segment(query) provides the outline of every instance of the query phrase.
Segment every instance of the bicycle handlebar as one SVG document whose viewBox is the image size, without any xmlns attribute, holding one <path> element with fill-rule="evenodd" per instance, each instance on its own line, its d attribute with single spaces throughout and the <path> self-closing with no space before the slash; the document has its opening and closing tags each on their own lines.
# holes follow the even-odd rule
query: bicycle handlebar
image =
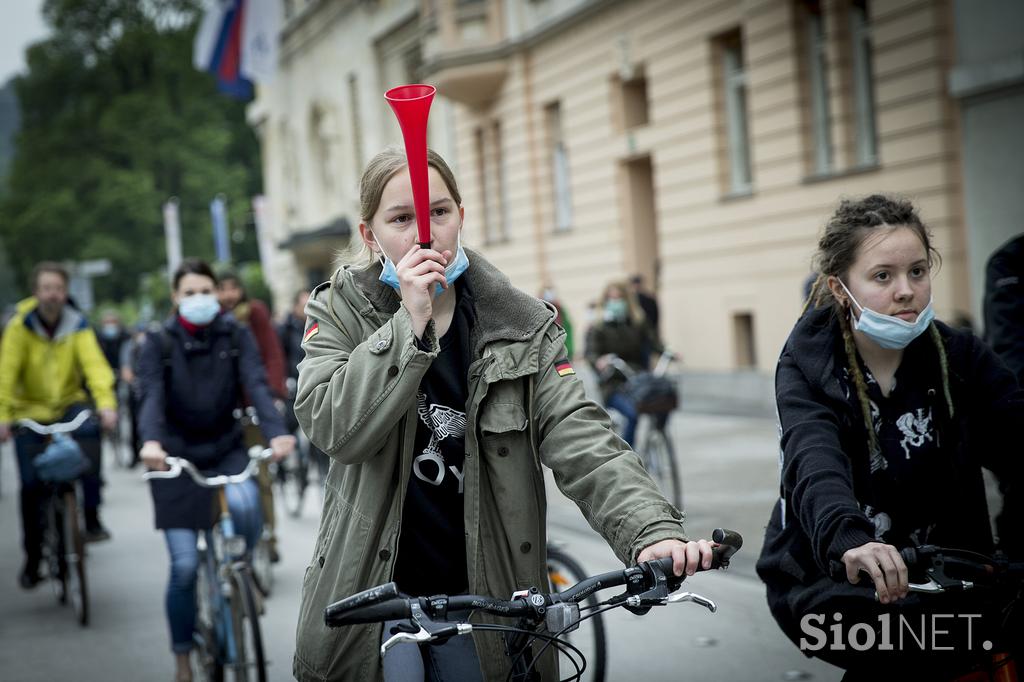
<svg viewBox="0 0 1024 682">
<path fill-rule="evenodd" d="M 1024 562 L 1013 562 L 999 555 L 989 556 L 968 550 L 927 545 L 902 548 L 900 554 L 913 578 L 920 578 L 920 582 L 911 582 L 909 588 L 911 592 L 930 594 L 972 589 L 979 584 L 994 585 L 1004 580 L 1024 580 Z M 846 579 L 846 567 L 841 561 L 831 560 L 829 564 L 830 578 L 840 582 Z M 859 586 L 873 587 L 873 580 L 866 571 L 861 570 Z M 952 576 L 947 572 L 947 568 L 952 570 Z"/>
<path fill-rule="evenodd" d="M 143 474 L 145 480 L 171 479 L 180 476 L 183 471 L 189 475 L 197 485 L 206 488 L 216 489 L 232 484 L 242 483 L 252 477 L 258 471 L 259 463 L 264 460 L 269 459 L 272 455 L 272 449 L 261 449 L 253 448 L 249 453 L 250 461 L 246 468 L 240 473 L 233 475 L 222 474 L 207 478 L 190 460 L 171 456 L 166 457 L 166 462 L 170 468 L 168 471 L 150 471 Z"/>
<path fill-rule="evenodd" d="M 610 603 L 633 609 L 647 609 L 654 605 L 669 603 L 669 595 L 678 589 L 686 576 L 674 576 L 672 557 L 665 557 L 620 570 L 605 573 L 587 578 L 564 591 L 556 593 L 543 593 L 535 588 L 517 593 L 509 600 L 477 595 L 410 597 L 401 594 L 394 582 L 374 587 L 330 604 L 324 611 L 324 621 L 329 628 L 409 618 L 421 612 L 434 619 L 445 620 L 449 612 L 482 611 L 502 617 L 531 617 L 540 621 L 548 607 L 561 603 L 578 603 L 599 590 L 626 585 L 628 591 L 611 599 Z M 734 531 L 716 529 L 711 537 L 719 545 L 714 547 L 711 569 L 726 568 L 732 555 L 742 546 L 742 537 Z M 686 594 L 685 598 L 701 603 L 712 611 L 716 609 L 714 603 L 699 596 Z M 698 565 L 697 571 L 705 570 Z"/>
<path fill-rule="evenodd" d="M 81 427 L 92 415 L 91 410 L 82 410 L 71 420 L 67 422 L 60 422 L 47 425 L 43 425 L 31 419 L 19 419 L 16 423 L 17 426 L 29 429 L 42 436 L 47 436 L 62 433 L 70 433 Z"/>
<path fill-rule="evenodd" d="M 631 367 L 619 356 L 610 352 L 607 356 L 609 364 L 616 370 L 618 370 L 627 380 L 632 378 L 639 374 L 645 374 L 644 370 L 636 370 Z M 678 355 L 666 349 L 662 351 L 654 368 L 648 372 L 654 376 L 661 377 L 665 375 L 670 364 L 674 361 L 678 359 Z"/>
</svg>

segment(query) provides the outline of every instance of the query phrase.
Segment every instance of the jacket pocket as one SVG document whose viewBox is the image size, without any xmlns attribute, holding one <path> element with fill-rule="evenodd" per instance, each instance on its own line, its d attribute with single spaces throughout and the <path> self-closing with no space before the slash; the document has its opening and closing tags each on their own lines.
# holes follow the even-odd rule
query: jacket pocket
<svg viewBox="0 0 1024 682">
<path fill-rule="evenodd" d="M 488 401 L 484 404 L 478 419 L 481 455 L 483 459 L 499 469 L 508 466 L 509 461 L 521 465 L 525 458 L 531 457 L 531 450 L 527 434 L 528 420 L 526 412 L 521 403 Z"/>
<path fill-rule="evenodd" d="M 479 424 L 481 435 L 485 436 L 525 430 L 527 426 L 527 414 L 521 403 L 489 401 L 484 403 L 479 419 Z"/>
<path fill-rule="evenodd" d="M 370 529 L 369 521 L 361 515 L 346 501 L 336 499 L 323 511 L 325 515 L 311 565 L 307 569 L 304 579 L 297 631 L 296 655 L 306 667 L 327 678 L 334 679 L 341 660 L 352 653 L 352 647 L 361 635 L 365 636 L 365 626 L 328 629 L 323 620 L 324 610 L 330 603 L 370 586 L 361 586 L 366 574 L 365 557 Z"/>
</svg>

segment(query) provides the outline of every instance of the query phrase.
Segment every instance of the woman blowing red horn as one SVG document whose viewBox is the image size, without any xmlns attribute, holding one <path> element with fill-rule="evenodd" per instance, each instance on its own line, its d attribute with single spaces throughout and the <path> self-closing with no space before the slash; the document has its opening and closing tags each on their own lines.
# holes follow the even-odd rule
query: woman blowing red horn
<svg viewBox="0 0 1024 682">
<path fill-rule="evenodd" d="M 506 679 L 508 662 L 500 636 L 490 633 L 454 638 L 442 646 L 395 646 L 382 661 L 378 649 L 391 624 L 327 629 L 322 614 L 328 603 L 392 579 L 409 595 L 476 593 L 504 597 L 528 585 L 546 585 L 545 490 L 539 464 L 551 467 L 560 490 L 571 497 L 624 563 L 672 556 L 677 575 L 710 565 L 712 546 L 705 540 L 687 542 L 680 512 L 664 499 L 630 448 L 613 431 L 605 411 L 585 397 L 582 383 L 572 370 L 553 307 L 517 289 L 483 257 L 460 246 L 464 212 L 455 178 L 441 156 L 427 151 L 431 243 L 425 248 L 417 244 L 410 173 L 404 153 L 390 148 L 372 158 L 361 179 L 361 236 L 368 256 L 363 263 L 342 268 L 313 292 L 306 309 L 308 318 L 295 407 L 297 419 L 314 444 L 333 458 L 315 554 L 305 576 L 293 672 L 299 680 L 423 680 L 425 669 L 441 669 L 444 680 Z M 544 680 L 553 677 L 554 658 L 544 661 Z"/>
</svg>

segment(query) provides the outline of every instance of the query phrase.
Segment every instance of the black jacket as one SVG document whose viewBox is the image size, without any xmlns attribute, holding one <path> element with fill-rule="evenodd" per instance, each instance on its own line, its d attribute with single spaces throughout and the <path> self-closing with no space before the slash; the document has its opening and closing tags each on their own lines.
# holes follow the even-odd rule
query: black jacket
<svg viewBox="0 0 1024 682">
<path fill-rule="evenodd" d="M 1015 374 L 1020 384 L 1024 387 L 1024 233 L 1006 243 L 991 256 L 987 264 L 984 309 L 986 339 L 995 351 Z"/>
<path fill-rule="evenodd" d="M 305 352 L 301 345 L 302 339 L 304 334 L 305 322 L 299 319 L 293 314 L 289 314 L 286 319 L 278 328 L 278 335 L 284 352 L 286 376 L 294 379 L 298 378 L 298 365 L 305 356 Z"/>
<path fill-rule="evenodd" d="M 768 600 L 773 614 L 792 639 L 802 613 L 817 612 L 825 601 L 861 588 L 829 579 L 829 561 L 838 561 L 847 550 L 874 540 L 874 527 L 858 503 L 868 482 L 868 436 L 857 404 L 846 397 L 839 376 L 846 363 L 838 321 L 829 307 L 808 311 L 797 323 L 782 352 L 776 372 L 776 393 L 781 442 L 781 496 L 771 515 L 757 569 L 768 588 Z M 1024 508 L 1021 489 L 1024 482 L 1024 448 L 1017 429 L 1024 420 L 1024 391 L 986 345 L 969 333 L 937 322 L 947 353 L 954 413 L 951 418 L 945 403 L 938 357 L 928 333 L 909 344 L 906 353 L 933 353 L 936 368 L 927 391 L 942 441 L 948 449 L 956 474 L 940 492 L 950 512 L 937 522 L 940 538 L 956 540 L 954 545 L 991 553 L 993 544 L 981 467 L 990 468 L 1001 480 L 1005 504 L 996 524 L 1004 547 L 1013 555 L 1024 555 Z"/>
<path fill-rule="evenodd" d="M 248 462 L 242 439 L 242 430 L 232 412 L 239 406 L 242 387 L 256 409 L 264 436 L 269 439 L 286 433 L 282 417 L 273 403 L 260 356 L 250 331 L 219 315 L 209 326 L 192 335 L 173 318 L 165 322 L 161 332 L 148 334 L 141 348 L 138 379 L 140 390 L 139 427 L 141 441 L 158 440 L 169 455 L 190 459 L 201 469 L 231 474 L 240 472 Z M 208 528 L 211 524 L 211 494 L 186 478 L 152 481 L 157 528 Z M 165 363 L 161 334 L 167 334 L 171 341 Z"/>
<path fill-rule="evenodd" d="M 596 359 L 606 354 L 615 354 L 636 372 L 648 371 L 652 352 L 660 352 L 662 349 L 652 328 L 646 323 L 620 322 L 603 322 L 596 325 L 589 331 L 585 350 L 588 361 L 596 367 Z M 620 372 L 608 372 L 605 376 L 598 375 L 604 401 L 607 402 L 609 396 L 623 386 L 626 378 Z"/>
</svg>

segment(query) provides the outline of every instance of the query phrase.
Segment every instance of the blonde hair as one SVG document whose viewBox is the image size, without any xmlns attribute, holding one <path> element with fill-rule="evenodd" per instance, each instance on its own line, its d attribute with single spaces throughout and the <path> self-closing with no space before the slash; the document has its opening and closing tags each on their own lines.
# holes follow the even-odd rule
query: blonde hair
<svg viewBox="0 0 1024 682">
<path fill-rule="evenodd" d="M 627 304 L 628 312 L 628 319 L 630 323 L 637 325 L 646 324 L 646 318 L 637 298 L 635 294 L 625 281 L 619 280 L 608 282 L 603 291 L 600 301 L 600 306 L 603 307 L 609 299 L 609 291 L 613 289 L 617 289 L 622 293 L 623 297 Z"/>
<path fill-rule="evenodd" d="M 390 145 L 374 156 L 368 163 L 361 177 L 359 186 L 360 208 L 360 220 L 369 227 L 373 217 L 379 209 L 382 195 L 387 184 L 395 175 L 408 166 L 408 161 L 404 150 Z M 462 202 L 457 182 L 451 169 L 441 156 L 432 149 L 427 148 L 427 164 L 438 172 L 456 204 L 461 206 Z M 349 253 L 352 257 L 345 259 L 355 263 L 361 260 L 371 263 L 379 258 L 360 240 L 358 244 L 354 244 Z"/>
</svg>

